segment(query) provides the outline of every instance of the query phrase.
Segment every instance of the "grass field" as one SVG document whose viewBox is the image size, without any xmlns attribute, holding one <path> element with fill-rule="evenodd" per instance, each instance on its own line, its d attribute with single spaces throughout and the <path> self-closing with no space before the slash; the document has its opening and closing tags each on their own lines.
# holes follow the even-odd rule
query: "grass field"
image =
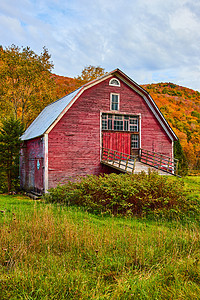
<svg viewBox="0 0 200 300">
<path fill-rule="evenodd" d="M 0 299 L 112 299 L 200 299 L 200 230 L 198 222 L 194 218 L 184 223 L 176 220 L 170 222 L 160 219 L 156 221 L 147 219 L 119 217 L 97 216 L 85 212 L 78 208 L 61 206 L 53 204 L 46 204 L 41 201 L 34 201 L 24 196 L 17 196 L 0 195 Z M 200 201 L 200 177 L 188 177 L 183 179 L 190 198 Z"/>
</svg>

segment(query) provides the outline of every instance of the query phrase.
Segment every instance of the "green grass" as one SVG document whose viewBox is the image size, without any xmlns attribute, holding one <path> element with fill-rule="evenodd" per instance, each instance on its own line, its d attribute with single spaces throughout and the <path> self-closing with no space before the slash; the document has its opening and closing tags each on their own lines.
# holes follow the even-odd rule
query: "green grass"
<svg viewBox="0 0 200 300">
<path fill-rule="evenodd" d="M 188 176 L 182 179 L 184 182 L 186 191 L 189 193 L 189 197 L 191 198 L 195 198 L 199 200 L 200 200 L 200 176 Z"/>
<path fill-rule="evenodd" d="M 137 218 L 100 216 L 96 216 L 83 211 L 79 208 L 62 206 L 54 204 L 46 204 L 41 201 L 35 201 L 23 196 L 14 196 L 0 195 L 0 256 L 0 299 L 118 299 L 200 299 L 200 234 L 198 222 L 193 219 L 185 224 L 176 220 L 169 222 L 159 219 L 159 221 Z M 199 177 L 188 177 L 182 180 L 186 181 L 185 188 L 189 193 L 188 197 L 194 197 L 197 202 L 200 196 Z"/>
</svg>

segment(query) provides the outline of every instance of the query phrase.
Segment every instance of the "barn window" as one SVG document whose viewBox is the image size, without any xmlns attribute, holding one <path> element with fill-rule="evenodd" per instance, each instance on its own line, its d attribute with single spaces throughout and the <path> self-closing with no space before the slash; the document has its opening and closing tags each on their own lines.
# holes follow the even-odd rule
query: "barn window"
<svg viewBox="0 0 200 300">
<path fill-rule="evenodd" d="M 111 130 L 113 129 L 113 126 L 112 115 L 106 115 L 108 116 L 104 115 L 108 118 L 108 128 L 106 129 Z"/>
<path fill-rule="evenodd" d="M 118 79 L 114 78 L 112 78 L 109 83 L 109 85 L 113 86 L 117 86 L 120 87 L 120 83 Z"/>
<path fill-rule="evenodd" d="M 131 135 L 131 148 L 134 149 L 138 149 L 139 147 L 139 135 L 138 134 L 135 134 Z"/>
<path fill-rule="evenodd" d="M 116 115 L 114 119 L 114 130 L 119 131 L 123 131 L 123 121 L 122 116 L 118 116 Z"/>
<path fill-rule="evenodd" d="M 130 121 L 130 131 L 138 132 L 138 119 L 134 118 L 130 118 L 129 123 Z"/>
<path fill-rule="evenodd" d="M 111 110 L 119 110 L 119 94 L 113 94 L 112 92 L 111 97 Z"/>
<path fill-rule="evenodd" d="M 139 131 L 139 117 L 137 116 L 120 115 L 116 114 L 102 113 L 102 130 L 106 130 L 125 131 L 135 132 L 138 133 Z"/>
<path fill-rule="evenodd" d="M 107 116 L 104 114 L 102 114 L 102 130 L 108 129 L 107 128 Z"/>
</svg>

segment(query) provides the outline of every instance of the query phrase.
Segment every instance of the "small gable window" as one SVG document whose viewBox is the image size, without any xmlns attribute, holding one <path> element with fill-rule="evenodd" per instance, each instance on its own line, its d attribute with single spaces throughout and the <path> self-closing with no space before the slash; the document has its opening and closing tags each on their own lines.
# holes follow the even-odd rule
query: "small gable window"
<svg viewBox="0 0 200 300">
<path fill-rule="evenodd" d="M 118 79 L 114 78 L 112 78 L 109 83 L 109 85 L 114 86 L 116 86 L 120 87 L 120 81 Z"/>
<path fill-rule="evenodd" d="M 119 94 L 111 94 L 111 110 L 119 110 Z"/>
</svg>

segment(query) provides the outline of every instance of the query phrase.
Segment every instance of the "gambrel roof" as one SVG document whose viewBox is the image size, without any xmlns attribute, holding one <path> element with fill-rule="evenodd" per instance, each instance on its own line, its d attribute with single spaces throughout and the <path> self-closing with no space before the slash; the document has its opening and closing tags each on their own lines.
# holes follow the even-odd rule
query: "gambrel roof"
<svg viewBox="0 0 200 300">
<path fill-rule="evenodd" d="M 91 81 L 73 92 L 58 100 L 50 104 L 46 107 L 43 110 L 33 122 L 27 129 L 21 137 L 21 140 L 29 140 L 41 136 L 46 133 L 49 133 L 51 130 L 57 123 L 72 105 L 80 96 L 85 90 L 113 76 L 113 75 L 127 84 L 131 88 L 140 95 L 141 95 L 148 106 L 171 140 L 177 140 L 177 137 L 167 122 L 155 103 L 147 91 L 140 86 L 119 69 L 118 69 L 106 74 L 101 77 Z"/>
</svg>

